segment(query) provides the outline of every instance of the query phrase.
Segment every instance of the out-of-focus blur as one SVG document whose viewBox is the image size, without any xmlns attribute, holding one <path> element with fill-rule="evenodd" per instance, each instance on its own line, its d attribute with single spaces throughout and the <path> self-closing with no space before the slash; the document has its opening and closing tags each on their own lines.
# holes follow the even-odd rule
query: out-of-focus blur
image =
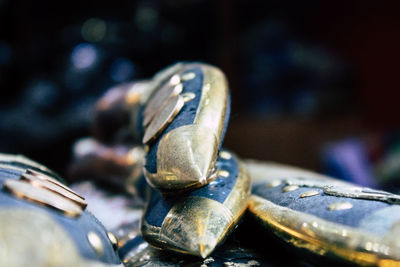
<svg viewBox="0 0 400 267">
<path fill-rule="evenodd" d="M 395 1 L 278 1 L 184 0 L 99 1 L 38 1 L 0 0 L 0 85 L 2 96 L 0 100 L 0 152 L 22 153 L 64 174 L 70 158 L 73 140 L 90 134 L 90 121 L 96 100 L 110 87 L 121 82 L 149 78 L 157 71 L 177 61 L 203 61 L 220 67 L 227 74 L 232 94 L 232 115 L 224 144 L 242 157 L 276 161 L 313 169 L 368 186 L 383 187 L 394 192 L 400 183 L 399 91 L 397 81 L 400 58 L 400 19 Z"/>
</svg>

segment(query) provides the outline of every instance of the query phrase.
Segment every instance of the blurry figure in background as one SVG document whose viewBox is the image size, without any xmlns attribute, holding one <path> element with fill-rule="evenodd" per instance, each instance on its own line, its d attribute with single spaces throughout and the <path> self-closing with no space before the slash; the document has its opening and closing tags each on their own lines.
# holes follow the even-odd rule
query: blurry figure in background
<svg viewBox="0 0 400 267">
<path fill-rule="evenodd" d="M 141 146 L 136 145 L 120 144 L 112 146 L 107 146 L 98 142 L 90 138 L 82 139 L 76 142 L 74 148 L 74 160 L 69 170 L 69 178 L 74 182 L 81 180 L 85 180 L 89 177 L 98 184 L 104 186 L 109 190 L 113 189 L 119 192 L 131 193 L 133 195 L 137 194 L 134 184 L 137 182 L 142 174 L 142 168 L 143 164 L 144 152 Z"/>
<path fill-rule="evenodd" d="M 96 103 L 92 121 L 91 120 L 94 138 L 87 138 L 79 140 L 74 144 L 73 151 L 73 161 L 69 168 L 69 176 L 72 181 L 86 180 L 89 176 L 96 184 L 106 186 L 108 190 L 113 188 L 120 192 L 128 193 L 137 196 L 136 188 L 142 188 L 138 183 L 144 182 L 142 175 L 142 169 L 144 162 L 144 152 L 141 144 L 135 136 L 130 125 L 132 124 L 131 114 L 139 111 L 141 96 L 145 93 L 147 86 L 147 82 L 131 82 L 121 84 L 115 87 L 110 88 Z M 144 191 L 140 191 L 139 196 L 144 197 Z"/>
</svg>

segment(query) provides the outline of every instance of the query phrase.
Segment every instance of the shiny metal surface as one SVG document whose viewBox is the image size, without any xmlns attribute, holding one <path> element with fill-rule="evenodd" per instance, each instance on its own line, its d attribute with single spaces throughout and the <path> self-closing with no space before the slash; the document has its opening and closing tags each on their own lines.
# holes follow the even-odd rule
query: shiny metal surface
<svg viewBox="0 0 400 267">
<path fill-rule="evenodd" d="M 149 173 L 145 171 L 146 178 L 150 184 L 164 191 L 181 190 L 202 186 L 212 180 L 214 173 L 214 166 L 217 156 L 223 130 L 228 102 L 228 89 L 227 82 L 223 73 L 218 68 L 203 64 L 188 64 L 185 68 L 196 66 L 200 66 L 204 74 L 202 93 L 199 106 L 196 112 L 196 116 L 193 124 L 183 126 L 175 129 L 163 136 L 159 144 L 157 154 L 157 173 Z"/>
<path fill-rule="evenodd" d="M 351 203 L 347 202 L 335 202 L 337 203 L 333 203 L 328 206 L 328 209 L 333 211 L 338 210 L 345 210 L 350 209 L 354 206 Z"/>
<path fill-rule="evenodd" d="M 185 103 L 186 103 L 194 99 L 196 96 L 194 93 L 188 92 L 187 93 L 183 93 L 181 96 L 183 97 Z"/>
<path fill-rule="evenodd" d="M 167 83 L 163 85 L 160 89 L 156 91 L 152 97 L 149 100 L 143 112 L 143 125 L 146 126 L 150 123 L 158 112 L 163 109 L 163 108 L 171 98 L 178 95 L 182 92 L 183 88 L 182 84 L 179 84 L 175 85 L 170 83 L 172 82 L 167 82 Z"/>
<path fill-rule="evenodd" d="M 142 222 L 142 233 L 144 238 L 151 244 L 155 246 L 175 251 L 180 253 L 189 254 L 205 258 L 220 244 L 233 229 L 244 212 L 247 206 L 250 193 L 250 181 L 245 165 L 239 164 L 239 175 L 233 189 L 223 203 L 203 197 L 193 196 L 184 198 L 176 203 L 168 213 L 163 222 L 161 227 L 157 227 L 150 225 L 144 220 Z"/>
<path fill-rule="evenodd" d="M 163 137 L 159 144 L 157 154 L 157 174 L 148 173 L 145 169 L 145 175 L 147 180 L 151 185 L 164 191 L 169 191 L 195 187 L 207 184 L 210 180 L 216 178 L 212 176 L 215 163 L 218 145 L 215 135 L 210 135 L 210 129 L 195 124 L 180 127 L 171 131 Z"/>
<path fill-rule="evenodd" d="M 178 95 L 171 98 L 156 114 L 154 118 L 146 129 L 142 142 L 145 144 L 147 144 L 151 141 L 155 140 L 162 132 L 181 110 L 184 104 L 184 99 Z"/>
<path fill-rule="evenodd" d="M 310 197 L 316 196 L 320 194 L 319 192 L 314 190 L 310 190 L 310 191 L 305 192 L 300 195 L 301 198 Z"/>
<path fill-rule="evenodd" d="M 327 256 L 366 266 L 400 266 L 400 243 L 397 238 L 400 227 L 400 222 L 395 220 L 391 228 L 382 235 L 377 235 L 378 228 L 373 231 L 369 231 L 326 220 L 310 214 L 278 205 L 266 199 L 256 195 L 250 196 L 249 209 L 250 213 L 260 224 L 265 225 L 265 229 L 295 247 L 308 250 L 318 255 Z M 342 200 L 322 208 L 328 209 L 332 213 L 352 209 L 353 205 L 349 202 L 343 201 L 343 197 L 382 201 L 389 203 L 397 196 L 386 192 L 358 187 L 351 184 L 309 171 L 273 163 L 266 163 L 249 160 L 246 163 L 251 177 L 255 183 L 266 184 L 279 181 L 279 185 L 284 184 L 288 186 L 320 188 L 326 195 L 329 189 L 330 195 L 340 197 Z M 318 190 L 304 192 L 300 197 L 318 197 Z M 390 207 L 395 208 L 395 205 Z"/>
<path fill-rule="evenodd" d="M 78 266 L 85 267 L 122 267 L 122 264 L 108 264 L 101 262 L 84 258 L 80 254 L 74 242 L 71 237 L 48 213 L 18 208 L 19 209 L 1 208 L 0 213 L 0 266 L 4 266 L 23 267 L 27 266 L 34 267 L 51 266 L 64 267 Z"/>
<path fill-rule="evenodd" d="M 40 173 L 31 169 L 26 169 L 26 174 L 31 175 L 42 180 L 44 180 L 52 183 L 75 195 L 77 197 L 83 200 L 84 200 L 84 197 L 75 192 L 67 186 L 55 179 L 54 178 L 42 173 Z"/>
<path fill-rule="evenodd" d="M 36 176 L 28 174 L 23 174 L 19 177 L 21 181 L 25 181 L 29 183 L 33 186 L 36 187 L 40 187 L 46 189 L 55 193 L 72 201 L 78 205 L 83 209 L 85 209 L 87 205 L 87 202 L 81 197 L 75 193 L 72 193 L 71 190 L 65 189 L 64 187 L 52 182 L 51 182 L 44 178 L 41 179 Z"/>
<path fill-rule="evenodd" d="M 95 232 L 91 231 L 87 233 L 87 238 L 89 242 L 89 243 L 98 255 L 102 255 L 104 250 L 104 248 L 101 239 Z"/>
<path fill-rule="evenodd" d="M 48 206 L 62 212 L 66 215 L 72 217 L 76 217 L 82 214 L 82 209 L 79 205 L 72 201 L 66 198 L 41 187 L 36 187 L 29 183 L 23 181 L 11 179 L 7 179 L 3 184 L 4 188 L 17 197 L 43 205 Z"/>
<path fill-rule="evenodd" d="M 183 81 L 188 81 L 194 79 L 196 75 L 194 74 L 196 73 L 190 72 L 186 73 L 181 76 L 181 78 Z"/>
</svg>

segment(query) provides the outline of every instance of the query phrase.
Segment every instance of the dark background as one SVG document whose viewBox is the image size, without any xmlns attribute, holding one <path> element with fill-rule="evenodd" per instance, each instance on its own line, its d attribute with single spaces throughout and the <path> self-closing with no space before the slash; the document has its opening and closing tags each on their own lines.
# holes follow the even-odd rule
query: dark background
<svg viewBox="0 0 400 267">
<path fill-rule="evenodd" d="M 42 1 L 0 0 L 0 86 L 2 94 L 0 100 L 0 151 L 25 154 L 63 173 L 70 159 L 72 143 L 78 138 L 89 134 L 89 122 L 94 101 L 109 87 L 120 82 L 151 77 L 155 72 L 177 61 L 188 60 L 204 61 L 220 67 L 227 75 L 231 89 L 233 110 L 225 144 L 241 156 L 281 162 L 328 172 L 333 169 L 330 163 L 331 147 L 350 138 L 364 149 L 358 154 L 361 167 L 371 168 L 374 179 L 381 179 L 383 169 L 388 158 L 396 171 L 400 164 L 397 148 L 399 143 L 397 131 L 400 123 L 398 77 L 400 57 L 400 19 L 396 1 L 291 1 L 207 1 L 203 0 L 135 1 Z M 398 172 L 390 173 L 391 183 L 396 183 Z"/>
</svg>

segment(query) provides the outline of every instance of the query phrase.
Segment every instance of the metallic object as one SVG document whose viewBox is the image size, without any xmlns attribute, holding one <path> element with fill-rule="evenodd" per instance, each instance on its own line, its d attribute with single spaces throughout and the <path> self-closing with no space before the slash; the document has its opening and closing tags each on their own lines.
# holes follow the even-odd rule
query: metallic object
<svg viewBox="0 0 400 267">
<path fill-rule="evenodd" d="M 232 157 L 228 160 L 220 158 L 216 165 L 218 170 L 228 170 L 229 177 L 217 177 L 216 180 L 201 188 L 180 196 L 173 195 L 164 197 L 157 191 L 152 189 L 151 195 L 148 206 L 143 217 L 141 227 L 143 238 L 151 244 L 158 247 L 186 254 L 189 254 L 206 258 L 214 249 L 219 244 L 224 240 L 228 233 L 232 231 L 247 207 L 247 203 L 250 192 L 250 180 L 247 174 L 247 171 L 243 164 L 238 162 L 237 157 Z"/>
<path fill-rule="evenodd" d="M 111 232 L 107 232 L 107 235 L 109 239 L 112 244 L 114 249 L 118 249 L 118 240 L 116 236 Z"/>
<path fill-rule="evenodd" d="M 41 179 L 36 176 L 31 175 L 27 174 L 23 174 L 19 177 L 21 181 L 25 181 L 29 183 L 33 186 L 35 187 L 39 187 L 56 194 L 68 200 L 73 202 L 78 205 L 83 209 L 85 209 L 87 205 L 87 204 L 83 197 L 71 192 L 71 190 L 63 186 L 54 183 L 47 180 Z"/>
<path fill-rule="evenodd" d="M 305 249 L 318 255 L 336 258 L 363 265 L 394 266 L 400 265 L 400 243 L 398 238 L 400 221 L 400 206 L 397 205 L 399 196 L 387 192 L 360 187 L 355 185 L 311 172 L 278 164 L 247 161 L 246 163 L 254 183 L 250 200 L 249 209 L 251 215 L 264 226 L 267 231 L 295 247 Z M 289 191 L 281 190 L 288 186 L 297 186 L 297 190 Z M 273 180 L 276 185 L 275 187 L 268 186 Z"/>
<path fill-rule="evenodd" d="M 3 187 L 18 198 L 26 199 L 33 202 L 43 205 L 51 207 L 62 212 L 67 216 L 76 217 L 81 215 L 83 210 L 80 206 L 66 198 L 52 192 L 47 189 L 40 187 L 33 186 L 29 183 L 12 179 L 8 179 L 3 182 Z"/>
<path fill-rule="evenodd" d="M 127 144 L 113 145 L 106 145 L 91 138 L 84 138 L 76 142 L 74 146 L 74 159 L 72 163 L 69 167 L 69 178 L 74 181 L 87 179 L 89 177 L 95 182 L 118 188 L 119 190 L 126 191 L 131 194 L 137 194 L 137 190 L 136 186 L 142 174 L 143 163 L 144 159 L 144 151 L 142 147 L 138 145 Z"/>
<path fill-rule="evenodd" d="M 108 237 L 107 232 L 97 219 L 80 205 L 70 199 L 72 195 L 83 200 L 64 185 L 60 186 L 55 177 L 49 174 L 53 172 L 46 168 L 37 168 L 37 163 L 31 165 L 29 160 L 24 157 L 9 155 L 2 155 L 3 159 L 0 168 L 0 181 L 2 190 L 0 190 L 0 254 L 0 266 L 110 266 L 122 266 L 114 248 Z M 98 254 L 100 243 L 103 251 Z M 63 192 L 59 194 L 54 191 Z M 89 241 L 87 236 L 91 236 Z M 97 248 L 92 245 L 96 244 Z"/>
<path fill-rule="evenodd" d="M 55 179 L 48 175 L 35 171 L 31 169 L 26 169 L 25 173 L 29 175 L 31 175 L 41 180 L 50 182 L 51 183 L 52 183 L 73 194 L 82 200 L 84 200 L 84 198 L 59 181 Z"/>
<path fill-rule="evenodd" d="M 104 250 L 101 238 L 94 232 L 93 231 L 89 231 L 87 235 L 87 238 L 90 244 L 98 255 L 102 255 Z M 108 237 L 108 232 L 107 235 Z M 113 246 L 114 248 L 114 245 Z"/>
<path fill-rule="evenodd" d="M 121 132 L 126 131 L 126 132 L 130 131 L 131 116 L 139 113 L 139 110 L 141 106 L 141 99 L 148 89 L 148 81 L 135 81 L 137 82 L 132 82 L 120 84 L 109 89 L 97 102 L 92 125 L 93 133 L 95 137 L 101 140 L 112 140 L 116 136 L 121 135 Z M 138 138 L 140 134 L 135 128 L 131 133 L 134 137 Z"/>
<path fill-rule="evenodd" d="M 205 64 L 194 63 L 176 65 L 165 70 L 162 79 L 158 75 L 154 77 L 153 87 L 154 93 L 150 95 L 148 103 L 157 97 L 158 90 L 172 77 L 179 75 L 183 86 L 182 95 L 194 94 L 194 98 L 185 103 L 181 111 L 164 131 L 159 122 L 156 128 L 151 121 L 145 132 L 144 142 L 147 143 L 151 138 L 156 137 L 150 145 L 146 158 L 145 175 L 149 183 L 162 191 L 184 190 L 203 186 L 215 178 L 215 163 L 222 140 L 224 129 L 226 128 L 229 110 L 228 89 L 224 74 L 217 68 Z M 153 122 L 157 116 L 164 116 L 162 107 L 153 118 Z M 154 107 L 145 106 L 145 110 L 155 110 Z"/>
<path fill-rule="evenodd" d="M 0 167 L 4 167 L 11 168 L 17 170 L 24 170 L 24 171 L 28 169 L 37 171 L 44 174 L 52 176 L 59 180 L 62 180 L 59 175 L 45 166 L 30 159 L 22 155 L 6 154 L 0 153 Z"/>
<path fill-rule="evenodd" d="M 147 144 L 151 141 L 156 139 L 162 132 L 172 121 L 175 117 L 181 110 L 184 104 L 184 100 L 182 96 L 176 95 L 168 100 L 154 116 L 154 117 L 150 124 L 145 131 L 142 143 Z"/>
<path fill-rule="evenodd" d="M 183 88 L 182 84 L 175 85 L 173 79 L 177 76 L 172 76 L 170 81 L 165 84 L 157 91 L 156 91 L 154 96 L 150 99 L 145 108 L 143 112 L 144 119 L 143 120 L 143 125 L 146 126 L 153 120 L 154 116 L 162 110 L 163 106 L 172 98 L 178 95 L 182 92 Z M 179 75 L 178 78 L 179 80 Z"/>
</svg>

